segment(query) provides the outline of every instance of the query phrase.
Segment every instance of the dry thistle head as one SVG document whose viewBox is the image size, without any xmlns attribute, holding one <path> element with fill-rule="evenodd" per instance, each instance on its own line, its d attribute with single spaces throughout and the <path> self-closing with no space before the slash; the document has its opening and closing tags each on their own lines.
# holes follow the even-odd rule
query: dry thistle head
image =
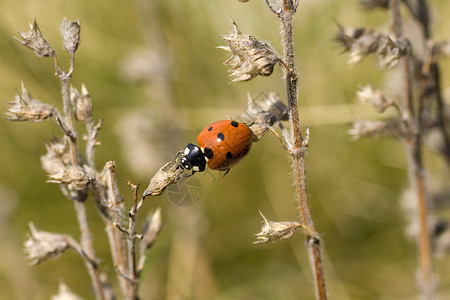
<svg viewBox="0 0 450 300">
<path fill-rule="evenodd" d="M 75 88 L 71 86 L 70 89 L 70 98 L 74 108 L 74 113 L 76 120 L 86 123 L 90 123 L 92 120 L 92 116 L 93 108 L 91 99 L 89 93 L 84 84 L 82 84 L 81 93 Z"/>
<path fill-rule="evenodd" d="M 69 147 L 66 139 L 61 140 L 57 138 L 54 138 L 46 143 L 47 153 L 41 157 L 41 163 L 43 168 L 47 173 L 52 175 L 63 172 L 65 167 L 63 166 L 69 165 L 71 161 L 71 156 Z"/>
<path fill-rule="evenodd" d="M 66 184 L 72 187 L 77 190 L 83 190 L 89 183 L 93 182 L 95 177 L 91 175 L 83 168 L 78 166 L 70 165 L 66 165 L 61 168 L 60 172 L 54 174 L 50 174 L 49 177 L 50 179 L 46 182 L 53 183 Z"/>
<path fill-rule="evenodd" d="M 394 42 L 388 35 L 383 35 L 380 39 L 379 49 L 377 53 L 379 58 L 379 63 L 381 67 L 386 67 L 389 69 L 397 65 L 400 57 L 405 56 L 409 53 L 409 47 L 404 43 L 398 42 Z"/>
<path fill-rule="evenodd" d="M 304 228 L 304 226 L 297 222 L 275 222 L 267 220 L 264 215 L 260 211 L 260 213 L 264 220 L 264 225 L 263 225 L 260 233 L 256 234 L 258 240 L 252 244 L 264 243 L 276 241 L 282 239 L 286 239 L 292 236 L 292 234 L 300 228 Z"/>
<path fill-rule="evenodd" d="M 235 117 L 235 119 L 244 123 L 249 124 L 249 127 L 253 130 L 255 141 L 260 140 L 274 123 L 281 120 L 287 120 L 288 116 L 288 108 L 280 99 L 276 93 L 271 92 L 268 96 L 261 94 L 254 100 L 249 94 L 247 107 L 242 114 Z"/>
<path fill-rule="evenodd" d="M 369 85 L 359 87 L 359 89 L 357 92 L 357 97 L 360 102 L 363 103 L 371 104 L 377 112 L 381 113 L 385 111 L 385 109 L 391 106 L 395 105 L 393 101 L 387 97 L 379 90 L 373 88 L 372 84 L 367 84 Z"/>
<path fill-rule="evenodd" d="M 34 51 L 35 54 L 39 57 L 55 57 L 55 53 L 51 46 L 44 37 L 37 24 L 35 19 L 32 24 L 28 24 L 30 25 L 30 31 L 26 32 L 19 32 L 20 38 L 14 38 L 23 45 L 30 49 Z"/>
<path fill-rule="evenodd" d="M 151 179 L 147 188 L 143 193 L 143 197 L 161 195 L 167 187 L 169 185 L 177 182 L 182 176 L 185 169 L 179 167 L 179 163 L 177 158 L 177 160 L 168 162 L 162 167 L 158 171 Z"/>
<path fill-rule="evenodd" d="M 51 117 L 55 114 L 56 110 L 53 106 L 43 103 L 38 100 L 32 98 L 32 97 L 28 92 L 24 84 L 22 82 L 22 96 L 16 90 L 16 95 L 14 101 L 10 102 L 6 113 L 8 120 L 13 121 L 27 121 L 37 123 L 41 122 Z"/>
<path fill-rule="evenodd" d="M 67 21 L 65 17 L 61 24 L 60 30 L 63 38 L 63 49 L 66 51 L 70 52 L 72 54 L 76 51 L 80 43 L 80 22 L 79 20 L 73 21 Z"/>
<path fill-rule="evenodd" d="M 70 246 L 68 241 L 70 237 L 64 235 L 41 231 L 38 231 L 35 227 L 33 223 L 29 223 L 31 233 L 28 239 L 24 244 L 25 251 L 31 261 L 31 265 L 35 265 L 40 263 L 48 259 L 55 259 L 62 255 L 66 249 Z"/>
<path fill-rule="evenodd" d="M 257 75 L 268 76 L 272 74 L 275 64 L 280 62 L 280 58 L 268 43 L 259 41 L 251 35 L 241 33 L 233 19 L 232 22 L 235 32 L 231 34 L 225 35 L 222 37 L 228 42 L 228 46 L 224 46 L 218 47 L 231 52 L 231 57 L 223 63 L 230 66 L 231 77 L 233 78 L 231 82 L 247 81 L 257 76 Z"/>
<path fill-rule="evenodd" d="M 155 241 L 161 229 L 162 229 L 161 210 L 159 207 L 154 213 L 149 212 L 148 216 L 145 223 L 143 233 L 142 232 L 143 237 L 140 243 L 141 256 L 146 254 L 144 252 L 151 248 Z"/>
<path fill-rule="evenodd" d="M 84 299 L 80 297 L 72 292 L 68 286 L 64 283 L 62 281 L 59 285 L 59 290 L 57 295 L 53 295 L 51 298 L 51 300 L 80 300 Z"/>
<path fill-rule="evenodd" d="M 338 24 L 339 32 L 335 37 L 335 41 L 339 44 L 344 47 L 343 52 L 349 52 L 348 64 L 353 65 L 357 64 L 361 61 L 369 54 L 373 53 L 377 51 L 381 35 L 381 34 L 371 29 L 367 28 L 346 28 Z"/>
<path fill-rule="evenodd" d="M 376 137 L 380 135 L 385 132 L 387 128 L 387 124 L 385 122 L 381 121 L 362 121 L 358 120 L 353 122 L 353 126 L 348 132 L 348 133 L 352 138 L 353 140 L 357 140 L 362 138 L 365 137 Z"/>
</svg>

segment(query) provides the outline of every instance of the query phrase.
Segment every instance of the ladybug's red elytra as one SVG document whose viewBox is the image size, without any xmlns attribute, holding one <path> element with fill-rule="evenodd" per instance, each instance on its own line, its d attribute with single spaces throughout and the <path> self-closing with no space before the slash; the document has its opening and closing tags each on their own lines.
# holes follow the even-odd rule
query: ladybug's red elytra
<svg viewBox="0 0 450 300">
<path fill-rule="evenodd" d="M 193 144 L 188 144 L 185 149 L 184 155 L 181 159 L 181 165 L 184 169 L 193 170 L 193 173 L 205 171 L 206 162 L 211 170 L 227 171 L 243 159 L 248 153 L 251 147 L 253 140 L 253 132 L 247 125 L 233 120 L 223 120 L 211 124 L 201 131 L 197 138 L 198 146 Z"/>
</svg>

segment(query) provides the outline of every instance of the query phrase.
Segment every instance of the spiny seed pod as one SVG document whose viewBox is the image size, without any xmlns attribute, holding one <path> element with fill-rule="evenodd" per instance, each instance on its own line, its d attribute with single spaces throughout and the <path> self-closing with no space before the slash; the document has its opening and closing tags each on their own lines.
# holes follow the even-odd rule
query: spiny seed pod
<svg viewBox="0 0 450 300">
<path fill-rule="evenodd" d="M 222 36 L 228 42 L 228 46 L 224 46 L 218 47 L 231 52 L 231 57 L 223 63 L 229 65 L 232 79 L 232 82 L 247 81 L 257 76 L 257 75 L 268 76 L 272 74 L 275 64 L 281 61 L 281 59 L 272 48 L 269 44 L 260 41 L 248 34 L 242 34 L 233 20 L 232 21 L 235 31 L 234 33 Z"/>
<path fill-rule="evenodd" d="M 19 32 L 20 38 L 14 38 L 23 45 L 32 50 L 33 50 L 38 57 L 54 57 L 55 53 L 51 46 L 44 37 L 37 24 L 35 19 L 31 25 L 30 23 L 30 31 L 26 32 Z"/>
<path fill-rule="evenodd" d="M 348 64 L 353 65 L 357 64 L 365 58 L 368 54 L 376 52 L 379 46 L 381 34 L 368 28 L 346 28 L 338 24 L 339 32 L 335 37 L 335 41 L 339 44 L 344 47 L 343 52 L 349 52 Z"/>
<path fill-rule="evenodd" d="M 393 101 L 387 97 L 379 90 L 373 88 L 372 84 L 368 84 L 368 85 L 360 87 L 357 93 L 357 97 L 360 102 L 363 103 L 371 104 L 377 112 L 381 113 L 385 111 L 385 109 L 391 106 L 395 105 Z"/>
<path fill-rule="evenodd" d="M 260 213 L 264 220 L 264 225 L 263 225 L 260 233 L 256 234 L 257 238 L 257 241 L 253 242 L 253 244 L 273 242 L 282 239 L 286 239 L 290 237 L 300 228 L 306 228 L 299 223 L 294 221 L 292 222 L 275 222 L 267 220 L 264 215 L 260 211 Z"/>
<path fill-rule="evenodd" d="M 29 225 L 31 233 L 30 234 L 27 241 L 24 243 L 24 247 L 29 259 L 31 260 L 31 264 L 34 265 L 49 259 L 55 259 L 62 255 L 69 246 L 69 236 L 47 232 L 37 230 L 32 222 Z"/>
<path fill-rule="evenodd" d="M 37 123 L 41 122 L 51 117 L 55 114 L 56 110 L 53 106 L 43 103 L 33 98 L 28 92 L 23 83 L 22 84 L 22 96 L 17 91 L 14 101 L 10 102 L 6 113 L 8 120 L 13 121 L 27 121 Z"/>
<path fill-rule="evenodd" d="M 46 143 L 47 153 L 41 157 L 41 161 L 42 167 L 49 175 L 56 174 L 63 172 L 66 165 L 70 164 L 71 159 L 71 155 L 69 147 L 66 142 L 66 138 L 62 141 L 56 138 L 54 138 Z"/>
<path fill-rule="evenodd" d="M 348 133 L 352 138 L 353 140 L 357 140 L 362 138 L 365 137 L 375 137 L 380 135 L 385 132 L 387 128 L 387 124 L 385 122 L 381 121 L 362 121 L 358 120 L 353 122 L 353 126 L 348 132 Z"/>
<path fill-rule="evenodd" d="M 87 173 L 84 168 L 78 167 L 79 166 L 67 165 L 58 173 L 48 175 L 50 179 L 46 182 L 53 183 L 58 183 L 71 185 L 74 189 L 79 190 L 83 190 L 86 186 L 88 184 L 94 180 L 94 177 Z"/>
<path fill-rule="evenodd" d="M 169 185 L 177 182 L 182 176 L 185 169 L 179 167 L 179 161 L 170 161 L 158 170 L 158 171 L 151 179 L 147 188 L 143 193 L 143 197 L 161 195 L 167 187 Z"/>
<path fill-rule="evenodd" d="M 409 54 L 409 45 L 406 43 L 401 43 L 400 41 L 394 42 L 388 35 L 383 35 L 379 41 L 379 49 L 377 52 L 379 59 L 379 65 L 382 67 L 386 67 L 389 69 L 397 65 L 400 57 L 405 56 Z"/>
<path fill-rule="evenodd" d="M 63 49 L 73 54 L 77 49 L 80 43 L 80 22 L 79 20 L 73 21 L 67 21 L 65 17 L 63 20 L 60 28 L 61 34 L 63 38 Z"/>
<path fill-rule="evenodd" d="M 93 108 L 91 99 L 89 93 L 84 84 L 82 84 L 81 93 L 75 88 L 70 87 L 70 98 L 72 102 L 74 109 L 74 113 L 76 120 L 81 122 L 88 123 L 92 121 L 92 116 Z"/>
</svg>

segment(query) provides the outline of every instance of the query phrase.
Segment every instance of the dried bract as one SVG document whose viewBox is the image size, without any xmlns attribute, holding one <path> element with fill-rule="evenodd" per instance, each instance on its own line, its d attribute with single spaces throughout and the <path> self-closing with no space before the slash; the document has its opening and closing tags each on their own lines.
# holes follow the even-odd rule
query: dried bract
<svg viewBox="0 0 450 300">
<path fill-rule="evenodd" d="M 178 160 L 174 161 L 167 162 L 163 167 L 161 167 L 158 171 L 151 179 L 149 184 L 147 188 L 143 193 L 143 197 L 161 195 L 164 191 L 168 185 L 175 183 L 180 179 L 184 172 L 184 169 L 180 168 Z"/>
<path fill-rule="evenodd" d="M 264 243 L 276 241 L 282 239 L 286 239 L 292 236 L 298 229 L 304 227 L 299 223 L 294 221 L 292 222 L 275 222 L 267 220 L 264 215 L 260 211 L 260 213 L 264 220 L 264 225 L 263 225 L 260 233 L 256 234 L 258 240 L 252 244 Z"/>
<path fill-rule="evenodd" d="M 25 251 L 31 261 L 31 265 L 35 265 L 44 261 L 48 259 L 55 259 L 62 255 L 67 248 L 69 248 L 69 242 L 70 236 L 41 231 L 38 231 L 32 222 L 29 225 L 31 233 L 28 239 L 24 244 Z"/>
<path fill-rule="evenodd" d="M 389 69 L 397 65 L 400 57 L 408 55 L 408 47 L 399 42 L 395 42 L 389 37 L 385 35 L 380 39 L 380 45 L 379 49 L 377 53 L 379 58 L 379 63 L 381 67 L 386 67 Z"/>
<path fill-rule="evenodd" d="M 278 121 L 288 119 L 288 108 L 279 98 L 278 94 L 271 92 L 268 97 L 264 94 L 261 94 L 254 99 L 248 94 L 248 102 L 247 107 L 242 114 L 235 117 L 236 120 L 248 124 L 254 134 L 255 141 L 261 139 L 273 124 Z"/>
<path fill-rule="evenodd" d="M 63 49 L 73 54 L 77 49 L 80 43 L 80 22 L 79 20 L 73 21 L 67 21 L 65 17 L 63 20 L 60 28 L 61 34 L 63 38 Z"/>
<path fill-rule="evenodd" d="M 74 114 L 76 119 L 81 122 L 88 123 L 92 121 L 92 116 L 93 108 L 91 99 L 89 93 L 84 84 L 82 84 L 81 93 L 75 88 L 70 87 L 70 98 L 73 104 L 74 110 Z"/>
<path fill-rule="evenodd" d="M 94 180 L 94 177 L 88 173 L 86 171 L 84 168 L 77 166 L 70 165 L 62 167 L 64 168 L 58 173 L 48 175 L 50 179 L 46 182 L 55 183 L 66 184 L 71 185 L 74 189 L 79 190 L 83 190 L 86 186 L 88 184 Z"/>
<path fill-rule="evenodd" d="M 22 96 L 17 91 L 14 101 L 10 102 L 6 113 L 8 120 L 13 121 L 27 121 L 37 123 L 41 122 L 51 117 L 55 114 L 56 110 L 53 106 L 43 103 L 38 100 L 32 98 L 22 82 Z"/>
<path fill-rule="evenodd" d="M 51 298 L 51 300 L 80 300 L 84 299 L 80 297 L 72 292 L 68 286 L 64 283 L 60 283 L 59 286 L 59 290 L 57 295 L 53 295 Z"/>
<path fill-rule="evenodd" d="M 43 36 L 35 20 L 34 19 L 33 24 L 30 24 L 30 31 L 26 32 L 19 32 L 20 38 L 14 38 L 18 41 L 23 45 L 32 50 L 33 50 L 38 57 L 54 57 L 55 53 L 51 46 Z"/>
<path fill-rule="evenodd" d="M 140 246 L 141 256 L 153 245 L 162 227 L 161 212 L 161 208 L 157 208 L 153 214 L 150 211 L 146 221 L 143 232 L 143 237 L 140 243 Z"/>
<path fill-rule="evenodd" d="M 386 131 L 387 127 L 386 123 L 382 121 L 354 121 L 352 129 L 349 130 L 348 133 L 352 138 L 354 140 L 360 139 L 364 137 L 374 137 L 378 136 Z"/>
<path fill-rule="evenodd" d="M 387 97 L 379 90 L 374 89 L 372 85 L 368 83 L 368 85 L 360 87 L 358 91 L 357 92 L 357 97 L 360 102 L 370 104 L 374 107 L 376 111 L 380 113 L 384 112 L 386 108 L 394 105 L 393 101 Z"/>
<path fill-rule="evenodd" d="M 70 149 L 65 139 L 61 140 L 57 138 L 53 138 L 50 142 L 46 142 L 46 146 L 47 152 L 45 155 L 41 156 L 41 163 L 44 170 L 49 174 L 55 174 L 59 173 L 64 172 L 65 166 L 70 164 L 71 160 L 71 156 Z"/>
<path fill-rule="evenodd" d="M 354 65 L 358 63 L 364 59 L 367 55 L 373 53 L 377 51 L 381 35 L 381 34 L 375 31 L 368 28 L 346 28 L 338 24 L 339 32 L 334 39 L 344 48 L 343 52 L 349 52 L 349 57 L 348 62 L 350 65 Z"/>
<path fill-rule="evenodd" d="M 232 82 L 247 81 L 257 76 L 257 75 L 268 76 L 272 74 L 275 64 L 280 62 L 280 58 L 269 44 L 260 41 L 250 35 L 241 33 L 234 21 L 232 21 L 235 31 L 234 33 L 222 36 L 228 42 L 228 46 L 218 47 L 231 52 L 231 57 L 224 62 L 224 64 L 229 65 L 232 79 Z"/>
</svg>

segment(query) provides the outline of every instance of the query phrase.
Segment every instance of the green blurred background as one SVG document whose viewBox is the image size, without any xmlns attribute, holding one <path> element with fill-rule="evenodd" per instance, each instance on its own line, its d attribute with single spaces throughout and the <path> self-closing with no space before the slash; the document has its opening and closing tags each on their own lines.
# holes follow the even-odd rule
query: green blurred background
<svg viewBox="0 0 450 300">
<path fill-rule="evenodd" d="M 197 133 L 209 123 L 239 114 L 246 105 L 248 92 L 252 96 L 275 91 L 284 99 L 284 87 L 280 67 L 269 77 L 230 85 L 226 66 L 222 65 L 228 54 L 216 46 L 225 44 L 220 35 L 232 32 L 231 16 L 243 31 L 269 42 L 281 54 L 279 22 L 262 0 L 243 3 L 230 0 L 136 1 L 100 0 L 83 1 L 1 0 L 0 5 L 0 98 L 5 108 L 23 81 L 33 97 L 61 108 L 59 86 L 51 60 L 38 58 L 12 38 L 19 31 L 28 31 L 28 24 L 35 18 L 48 41 L 52 44 L 64 67 L 68 57 L 62 50 L 58 27 L 64 17 L 81 20 L 81 44 L 77 54 L 72 84 L 78 88 L 85 83 L 93 100 L 95 118 L 104 118 L 95 159 L 99 170 L 109 159 L 116 162 L 120 189 L 130 205 L 132 197 L 125 181 L 141 182 L 143 188 L 160 167 L 188 143 L 195 141 Z M 386 73 L 376 68 L 372 57 L 352 69 L 348 67 L 345 56 L 332 40 L 337 30 L 334 20 L 346 26 L 368 26 L 387 30 L 388 15 L 384 11 L 363 12 L 357 1 L 305 1 L 301 1 L 295 21 L 296 49 L 302 123 L 311 127 L 311 139 L 307 155 L 308 190 L 314 221 L 323 238 L 330 299 L 415 299 L 417 294 L 415 242 L 405 235 L 409 216 L 405 216 L 400 199 L 408 185 L 405 153 L 401 144 L 391 139 L 383 138 L 352 142 L 347 134 L 351 120 L 379 118 L 369 107 L 354 104 L 354 89 L 370 80 L 377 87 L 383 87 Z M 269 135 L 254 145 L 249 156 L 225 177 L 216 172 L 196 175 L 202 189 L 201 200 L 191 207 L 176 207 L 164 195 L 146 201 L 141 220 L 147 211 L 162 207 L 164 227 L 154 248 L 150 251 L 140 290 L 143 299 L 313 299 L 313 291 L 310 270 L 302 233 L 296 233 L 291 239 L 271 244 L 251 245 L 262 224 L 258 209 L 270 220 L 286 221 L 298 219 L 289 158 L 273 135 Z M 60 259 L 29 267 L 22 246 L 27 237 L 29 220 L 42 230 L 79 235 L 72 203 L 63 197 L 56 185 L 48 183 L 38 160 L 45 152 L 44 141 L 62 134 L 52 120 L 40 124 L 14 123 L 2 119 L 0 129 L 0 299 L 47 299 L 57 293 L 58 283 L 63 281 L 76 293 L 86 299 L 93 298 L 85 266 L 77 255 L 68 250 Z M 94 231 L 96 251 L 110 277 L 115 278 L 102 223 L 91 201 L 88 205 L 89 219 Z M 450 37 L 450 1 L 432 1 L 433 35 L 438 41 Z M 442 160 L 426 149 L 425 159 L 430 187 L 448 184 L 449 173 Z M 450 259 L 444 256 L 436 264 L 440 299 L 450 298 Z M 443 87 L 450 87 L 449 63 L 443 62 Z"/>
</svg>

